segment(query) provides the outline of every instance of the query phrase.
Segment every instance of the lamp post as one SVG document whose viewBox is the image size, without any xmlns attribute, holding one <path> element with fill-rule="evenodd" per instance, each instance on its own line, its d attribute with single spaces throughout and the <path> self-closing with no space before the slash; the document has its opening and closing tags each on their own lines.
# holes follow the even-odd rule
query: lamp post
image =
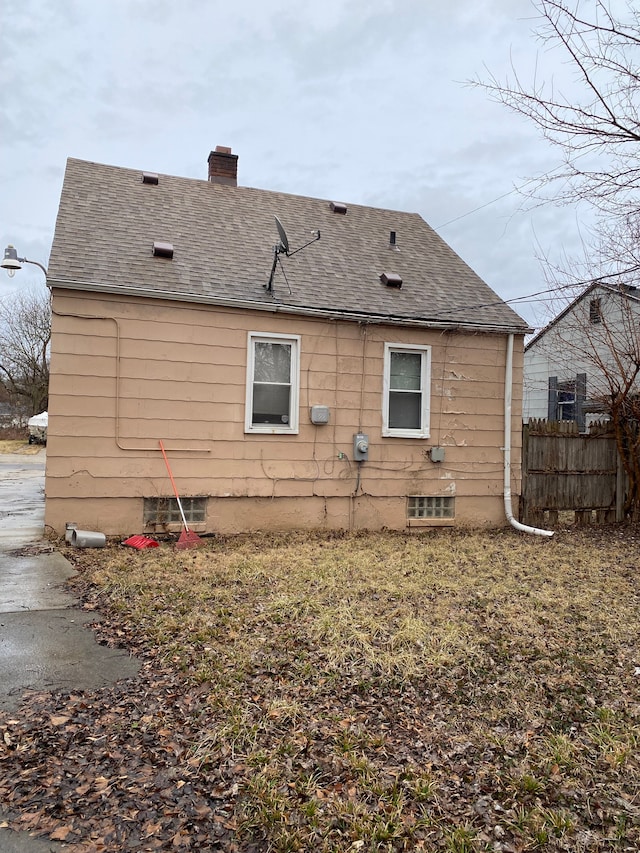
<svg viewBox="0 0 640 853">
<path fill-rule="evenodd" d="M 4 251 L 4 257 L 0 265 L 1 268 L 6 270 L 10 277 L 14 276 L 16 270 L 22 269 L 22 264 L 27 263 L 38 266 L 47 277 L 48 273 L 46 267 L 38 261 L 29 260 L 25 257 L 18 257 L 17 251 L 13 245 L 8 245 Z"/>
</svg>

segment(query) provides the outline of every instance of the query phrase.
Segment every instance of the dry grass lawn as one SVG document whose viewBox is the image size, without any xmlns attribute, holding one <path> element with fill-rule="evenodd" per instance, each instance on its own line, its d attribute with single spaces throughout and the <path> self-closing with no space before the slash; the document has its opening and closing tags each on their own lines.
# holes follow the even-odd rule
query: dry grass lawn
<svg viewBox="0 0 640 853">
<path fill-rule="evenodd" d="M 36 454 L 43 449 L 43 445 L 36 444 L 30 445 L 25 439 L 2 439 L 0 442 L 0 454 L 17 454 L 32 455 Z"/>
<path fill-rule="evenodd" d="M 68 842 L 69 850 L 382 851 L 637 851 L 640 847 L 640 647 L 640 535 L 633 527 L 561 532 L 551 541 L 508 532 L 480 533 L 441 531 L 418 536 L 389 533 L 253 536 L 209 539 L 203 548 L 178 553 L 169 546 L 139 552 L 121 548 L 73 553 L 81 571 L 76 587 L 88 606 L 106 614 L 100 631 L 104 641 L 129 646 L 146 661 L 140 680 L 91 695 L 33 696 L 22 723 L 0 720 L 11 747 L 5 750 L 0 795 L 14 810 L 13 826 L 20 826 L 20 814 L 39 815 L 21 824 Z"/>
</svg>

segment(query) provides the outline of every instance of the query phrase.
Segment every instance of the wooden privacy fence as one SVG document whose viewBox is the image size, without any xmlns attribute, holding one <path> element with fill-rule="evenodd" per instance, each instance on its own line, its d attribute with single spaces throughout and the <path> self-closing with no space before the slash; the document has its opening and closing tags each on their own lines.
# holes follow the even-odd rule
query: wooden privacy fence
<svg viewBox="0 0 640 853">
<path fill-rule="evenodd" d="M 523 468 L 521 506 L 521 518 L 523 522 L 535 526 L 554 526 L 558 521 L 558 512 L 574 511 L 576 524 L 603 523 L 623 520 L 625 477 L 619 457 L 614 436 L 607 423 L 592 425 L 589 433 L 579 433 L 577 422 L 533 420 L 523 428 Z"/>
</svg>

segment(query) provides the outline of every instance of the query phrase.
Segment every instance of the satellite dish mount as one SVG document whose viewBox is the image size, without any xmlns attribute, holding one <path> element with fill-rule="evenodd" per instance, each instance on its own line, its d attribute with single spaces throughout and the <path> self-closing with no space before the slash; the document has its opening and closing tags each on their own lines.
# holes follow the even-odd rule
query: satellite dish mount
<svg viewBox="0 0 640 853">
<path fill-rule="evenodd" d="M 264 285 L 268 293 L 273 293 L 273 285 L 277 263 L 280 263 L 286 281 L 286 274 L 279 255 L 283 254 L 287 257 L 291 257 L 320 239 L 321 235 L 319 230 L 312 232 L 314 236 L 311 240 L 298 248 L 292 251 L 290 245 L 286 232 L 282 223 L 277 216 L 274 217 L 279 237 L 279 241 L 273 248 L 274 257 L 268 283 Z"/>
</svg>

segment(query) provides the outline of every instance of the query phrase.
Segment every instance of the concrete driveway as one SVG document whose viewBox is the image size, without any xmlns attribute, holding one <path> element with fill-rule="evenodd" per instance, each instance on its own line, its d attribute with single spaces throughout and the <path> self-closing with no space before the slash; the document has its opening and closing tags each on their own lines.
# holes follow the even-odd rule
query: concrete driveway
<svg viewBox="0 0 640 853">
<path fill-rule="evenodd" d="M 37 454 L 0 454 L 0 712 L 18 713 L 23 696 L 30 690 L 94 690 L 138 673 L 139 663 L 124 652 L 99 645 L 85 623 L 99 620 L 99 614 L 86 612 L 79 608 L 79 603 L 64 587 L 65 581 L 75 573 L 71 564 L 44 539 L 44 486 L 45 450 L 41 448 Z M 32 838 L 26 833 L 16 833 L 1 827 L 3 812 L 0 803 L 0 852 L 5 853 L 40 853 L 63 850 L 64 845 Z"/>
<path fill-rule="evenodd" d="M 36 454 L 0 454 L 0 553 L 42 539 L 44 526 L 44 473 L 46 458 L 45 448 L 40 448 Z"/>
</svg>

